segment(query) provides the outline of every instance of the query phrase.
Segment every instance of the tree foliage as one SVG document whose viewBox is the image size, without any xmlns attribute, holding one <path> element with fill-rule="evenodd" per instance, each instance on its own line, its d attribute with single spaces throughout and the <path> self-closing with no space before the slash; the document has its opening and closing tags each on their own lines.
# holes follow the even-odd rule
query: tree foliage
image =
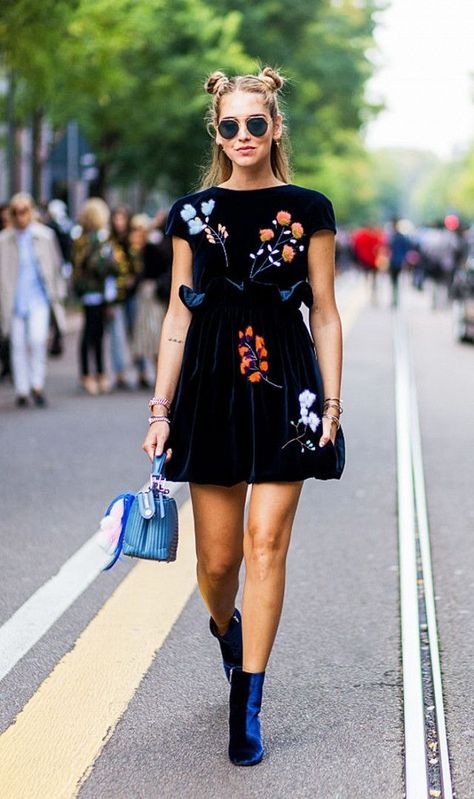
<svg viewBox="0 0 474 799">
<path fill-rule="evenodd" d="M 289 127 L 293 143 L 295 180 L 330 191 L 337 199 L 344 218 L 361 213 L 368 201 L 367 158 L 357 131 L 374 111 L 364 99 L 365 84 L 373 69 L 366 54 L 371 46 L 377 0 L 293 0 L 291 7 L 281 0 L 263 0 L 250 4 L 245 0 L 60 0 L 4 0 L 0 8 L 0 45 L 7 67 L 14 68 L 20 88 L 18 115 L 25 120 L 41 106 L 56 127 L 75 118 L 97 154 L 108 182 L 139 181 L 150 188 L 158 183 L 171 191 L 183 192 L 196 185 L 198 170 L 209 145 L 203 118 L 208 98 L 201 88 L 206 75 L 218 67 L 232 74 L 253 71 L 262 63 L 281 67 L 289 80 L 286 95 Z"/>
</svg>

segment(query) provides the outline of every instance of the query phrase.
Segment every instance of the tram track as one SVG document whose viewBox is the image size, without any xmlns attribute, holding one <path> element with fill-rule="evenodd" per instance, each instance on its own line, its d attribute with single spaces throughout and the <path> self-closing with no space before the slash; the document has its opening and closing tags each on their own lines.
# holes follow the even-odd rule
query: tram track
<svg viewBox="0 0 474 799">
<path fill-rule="evenodd" d="M 396 308 L 393 314 L 393 329 L 395 364 L 398 534 L 400 574 L 400 611 L 402 654 L 405 787 L 405 799 L 422 799 L 433 797 L 444 799 L 454 799 L 444 705 L 431 551 L 429 520 L 427 506 L 415 377 L 409 340 L 407 321 L 402 308 Z"/>
</svg>

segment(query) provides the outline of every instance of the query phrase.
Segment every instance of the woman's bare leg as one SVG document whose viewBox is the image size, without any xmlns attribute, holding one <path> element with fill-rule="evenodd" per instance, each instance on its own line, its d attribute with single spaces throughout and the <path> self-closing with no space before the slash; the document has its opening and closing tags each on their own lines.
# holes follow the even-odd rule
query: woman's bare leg
<svg viewBox="0 0 474 799">
<path fill-rule="evenodd" d="M 285 583 L 286 559 L 293 522 L 303 482 L 253 484 L 249 510 L 248 527 L 244 536 L 244 553 L 246 572 L 243 596 L 242 619 L 243 647 L 243 671 L 259 673 L 265 670 L 277 630 L 283 602 Z"/>
<path fill-rule="evenodd" d="M 235 608 L 235 600 L 239 584 L 239 572 L 243 554 L 243 541 L 244 511 L 247 488 L 247 483 L 240 483 L 235 486 L 227 487 L 190 483 L 190 487 L 195 527 L 198 585 L 205 603 L 221 635 L 226 632 Z"/>
</svg>

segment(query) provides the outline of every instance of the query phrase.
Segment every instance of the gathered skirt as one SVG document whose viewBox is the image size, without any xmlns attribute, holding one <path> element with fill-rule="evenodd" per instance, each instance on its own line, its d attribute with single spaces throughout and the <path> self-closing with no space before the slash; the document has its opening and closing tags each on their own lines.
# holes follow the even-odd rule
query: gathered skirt
<svg viewBox="0 0 474 799">
<path fill-rule="evenodd" d="M 240 284 L 225 278 L 214 278 L 205 292 L 199 293 L 184 285 L 180 287 L 180 298 L 193 313 L 186 339 L 180 376 L 170 411 L 170 434 L 166 445 L 174 451 L 165 471 L 169 480 L 228 486 L 244 481 L 248 483 L 303 480 L 310 477 L 318 479 L 340 479 L 345 465 L 345 443 L 342 428 L 337 431 L 335 443 L 329 442 L 320 448 L 318 442 L 322 433 L 323 391 L 322 379 L 312 339 L 299 309 L 301 302 L 312 304 L 311 286 L 304 280 L 285 291 L 274 285 L 247 280 Z"/>
</svg>

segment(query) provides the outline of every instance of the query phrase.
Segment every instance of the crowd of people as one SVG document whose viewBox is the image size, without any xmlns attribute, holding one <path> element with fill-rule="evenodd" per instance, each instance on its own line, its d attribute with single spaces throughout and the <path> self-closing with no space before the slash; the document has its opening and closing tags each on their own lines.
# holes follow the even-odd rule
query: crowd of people
<svg viewBox="0 0 474 799">
<path fill-rule="evenodd" d="M 80 211 L 77 224 L 68 218 L 66 205 L 60 200 L 52 200 L 44 210 L 36 208 L 30 195 L 18 192 L 0 210 L 0 377 L 13 379 L 17 407 L 46 405 L 45 384 L 48 355 L 61 355 L 65 325 L 64 302 L 80 307 L 82 319 L 78 358 L 79 383 L 83 391 L 93 396 L 114 390 L 151 389 L 154 383 L 155 365 L 162 321 L 169 297 L 171 278 L 171 245 L 164 233 L 167 214 L 160 210 L 153 219 L 144 213 L 134 215 L 124 204 L 111 210 L 101 198 L 88 198 Z"/>
<path fill-rule="evenodd" d="M 385 227 L 374 225 L 361 227 L 352 231 L 339 231 L 337 242 L 338 260 L 341 266 L 357 266 L 363 270 L 371 282 L 372 294 L 375 298 L 377 291 L 377 276 L 382 272 L 388 272 L 392 291 L 392 305 L 397 307 L 399 300 L 399 279 L 404 270 L 409 271 L 415 288 L 419 290 L 423 289 L 426 279 L 429 278 L 432 289 L 432 306 L 436 307 L 441 303 L 440 297 L 444 294 L 444 302 L 449 300 L 457 273 L 464 266 L 469 250 L 469 231 L 463 228 L 458 217 L 452 213 L 437 225 L 415 227 L 405 220 L 393 219 Z"/>
<path fill-rule="evenodd" d="M 160 332 L 170 293 L 172 252 L 170 240 L 164 235 L 167 213 L 159 210 L 153 219 L 144 213 L 134 214 L 124 204 L 111 209 L 101 198 L 90 198 L 84 203 L 76 224 L 68 216 L 66 204 L 55 198 L 43 209 L 36 208 L 30 195 L 18 192 L 7 204 L 0 205 L 0 379 L 12 378 L 18 407 L 46 405 L 45 382 L 48 356 L 61 355 L 65 325 L 64 302 L 80 307 L 82 319 L 78 358 L 79 383 L 83 391 L 93 396 L 114 390 L 153 389 Z M 433 288 L 433 305 L 437 305 L 440 288 L 448 296 L 456 274 L 466 257 L 467 238 L 456 217 L 451 216 L 438 226 L 407 229 L 397 218 L 383 228 L 375 225 L 348 231 L 340 228 L 337 239 L 337 260 L 339 269 L 356 266 L 364 270 L 371 282 L 374 298 L 377 290 L 377 274 L 388 271 L 392 288 L 392 305 L 398 305 L 400 275 L 404 269 L 410 270 L 414 287 L 421 290 L 427 276 Z"/>
</svg>

